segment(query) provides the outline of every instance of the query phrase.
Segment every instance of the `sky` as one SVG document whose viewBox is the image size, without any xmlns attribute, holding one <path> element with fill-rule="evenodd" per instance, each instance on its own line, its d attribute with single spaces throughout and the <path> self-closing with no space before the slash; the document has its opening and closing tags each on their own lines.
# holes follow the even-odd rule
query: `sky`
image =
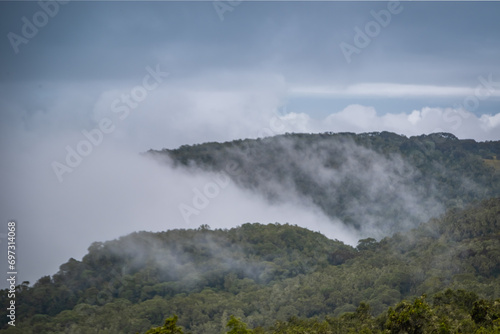
<svg viewBox="0 0 500 334">
<path fill-rule="evenodd" d="M 309 207 L 295 205 L 276 207 L 233 184 L 227 185 L 193 221 L 186 222 L 179 213 L 179 204 L 190 203 L 203 186 L 213 181 L 214 175 L 174 170 L 139 156 L 141 152 L 190 144 L 267 136 L 288 132 L 366 132 L 386 130 L 409 136 L 443 131 L 480 141 L 500 139 L 500 2 L 317 2 L 267 1 L 138 2 L 64 1 L 28 2 L 0 1 L 0 167 L 0 243 L 3 269 L 5 264 L 7 223 L 13 219 L 17 221 L 18 281 L 34 282 L 43 275 L 54 274 L 69 257 L 81 259 L 91 242 L 113 239 L 136 230 L 158 231 L 173 228 L 194 228 L 207 222 L 211 227 L 231 227 L 248 221 L 297 223 L 355 245 L 357 236 Z"/>
</svg>

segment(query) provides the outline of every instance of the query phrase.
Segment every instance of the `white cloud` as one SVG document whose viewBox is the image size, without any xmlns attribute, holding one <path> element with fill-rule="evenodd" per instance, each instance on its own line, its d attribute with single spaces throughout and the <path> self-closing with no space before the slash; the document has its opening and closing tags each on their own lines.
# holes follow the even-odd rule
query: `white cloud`
<svg viewBox="0 0 500 334">
<path fill-rule="evenodd" d="M 295 132 L 310 132 L 311 126 L 311 121 L 312 121 L 310 116 L 304 113 L 296 113 L 292 112 L 281 116 L 280 118 L 285 125 L 286 125 L 286 129 L 290 129 Z"/>
<path fill-rule="evenodd" d="M 325 120 L 325 124 L 336 127 L 347 127 L 354 125 L 353 119 L 355 122 L 355 126 L 360 129 L 367 128 L 371 126 L 377 126 L 377 117 L 375 109 L 372 107 L 367 107 L 360 105 L 349 105 L 343 110 L 337 113 L 329 115 Z"/>
<path fill-rule="evenodd" d="M 360 83 L 345 87 L 333 86 L 299 86 L 291 87 L 289 91 L 292 96 L 321 96 L 344 97 L 348 96 L 353 97 L 408 97 L 459 97 L 474 96 L 476 88 L 472 87 L 445 86 L 425 85 L 404 84 L 394 83 Z M 495 90 L 490 93 L 490 96 L 500 96 L 500 90 Z"/>
<path fill-rule="evenodd" d="M 281 117 L 286 126 L 285 132 L 323 132 L 327 131 L 338 132 L 357 132 L 388 131 L 409 136 L 439 132 L 450 132 L 463 139 L 469 138 L 477 140 L 500 140 L 500 113 L 495 115 L 483 115 L 479 117 L 472 113 L 461 109 L 445 108 L 435 108 L 427 107 L 407 113 L 391 113 L 379 115 L 373 107 L 358 105 L 350 105 L 339 112 L 331 114 L 323 119 L 312 119 L 306 114 L 291 113 Z"/>
<path fill-rule="evenodd" d="M 271 205 L 261 197 L 248 191 L 242 190 L 231 183 L 216 196 L 209 200 L 209 204 L 186 223 L 179 209 L 181 202 L 191 206 L 196 189 L 203 190 L 205 185 L 213 181 L 213 174 L 202 172 L 193 173 L 180 169 L 175 169 L 143 157 L 123 147 L 115 141 L 98 147 L 70 174 L 64 175 L 64 182 L 59 183 L 50 167 L 52 153 L 65 142 L 70 142 L 74 139 L 61 137 L 40 142 L 17 154 L 10 153 L 11 158 L 1 164 L 3 190 L 1 220 L 17 219 L 18 225 L 19 263 L 19 279 L 34 282 L 43 275 L 54 274 L 60 265 L 71 257 L 80 258 L 85 254 L 87 248 L 92 242 L 110 240 L 137 230 L 160 231 L 176 228 L 195 228 L 202 224 L 208 224 L 213 228 L 229 228 L 249 222 L 274 223 L 291 223 L 325 233 L 330 237 L 341 239 L 354 245 L 359 236 L 339 222 L 333 222 L 314 208 L 294 203 Z"/>
<path fill-rule="evenodd" d="M 482 124 L 483 129 L 486 131 L 495 131 L 499 138 L 500 136 L 499 132 L 498 134 L 498 129 L 500 129 L 500 113 L 499 113 L 495 115 L 480 115 L 482 116 L 478 119 Z"/>
</svg>

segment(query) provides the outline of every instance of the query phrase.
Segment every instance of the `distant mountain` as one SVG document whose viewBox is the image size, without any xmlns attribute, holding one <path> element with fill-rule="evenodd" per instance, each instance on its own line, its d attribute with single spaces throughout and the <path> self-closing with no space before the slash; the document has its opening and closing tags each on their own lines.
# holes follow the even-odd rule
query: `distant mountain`
<svg viewBox="0 0 500 334">
<path fill-rule="evenodd" d="M 357 249 L 297 226 L 273 224 L 247 224 L 227 230 L 212 230 L 206 225 L 194 230 L 174 230 L 158 233 L 138 232 L 109 242 L 92 244 L 82 261 L 71 259 L 61 266 L 58 274 L 41 278 L 33 287 L 23 284 L 17 287 L 17 324 L 5 333 L 144 333 L 149 327 L 162 325 L 167 317 L 178 314 L 179 324 L 189 333 L 223 333 L 231 314 L 240 318 L 252 328 L 261 327 L 260 333 L 337 333 L 358 332 L 365 327 L 364 333 L 380 333 L 386 329 L 394 334 L 418 327 L 422 333 L 441 328 L 441 333 L 466 332 L 492 328 L 500 315 L 499 304 L 479 299 L 500 298 L 500 197 L 476 203 L 465 210 L 452 209 L 440 218 L 434 218 L 413 230 L 377 241 L 371 238 L 360 240 Z M 1 326 L 6 327 L 7 290 L 0 292 Z M 428 295 L 430 306 L 420 299 L 411 304 L 400 300 L 418 297 L 424 293 Z"/>
<path fill-rule="evenodd" d="M 438 133 L 407 138 L 387 131 L 361 134 L 345 133 L 301 134 L 288 134 L 256 140 L 239 140 L 223 143 L 208 143 L 158 151 L 149 151 L 148 155 L 164 159 L 169 163 L 180 168 L 201 169 L 225 174 L 242 187 L 253 190 L 263 195 L 270 201 L 284 202 L 297 201 L 315 206 L 331 218 L 337 219 L 379 238 L 392 233 L 409 229 L 453 207 L 463 208 L 467 203 L 500 195 L 500 141 L 478 142 L 471 140 L 460 140 L 450 133 Z"/>
</svg>

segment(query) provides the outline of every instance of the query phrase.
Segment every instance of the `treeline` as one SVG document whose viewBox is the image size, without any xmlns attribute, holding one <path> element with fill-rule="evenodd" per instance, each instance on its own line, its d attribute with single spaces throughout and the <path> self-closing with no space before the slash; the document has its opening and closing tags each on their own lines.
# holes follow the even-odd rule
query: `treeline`
<svg viewBox="0 0 500 334">
<path fill-rule="evenodd" d="M 500 299 L 493 301 L 479 299 L 477 295 L 463 290 L 454 290 L 448 289 L 434 295 L 431 302 L 427 302 L 426 296 L 417 297 L 412 301 L 403 301 L 374 318 L 369 304 L 361 302 L 354 312 L 348 312 L 338 317 L 326 316 L 323 321 L 317 318 L 307 319 L 291 317 L 286 321 L 276 321 L 274 325 L 269 328 L 258 327 L 250 330 L 247 324 L 240 319 L 231 315 L 226 325 L 226 334 L 335 334 L 358 333 L 366 334 L 401 333 L 437 333 L 441 334 L 462 333 L 500 333 Z M 166 320 L 164 325 L 150 329 L 144 334 L 184 334 L 183 328 L 177 325 L 178 316 L 174 315 Z"/>
<path fill-rule="evenodd" d="M 0 318 L 7 333 L 142 333 L 153 327 L 161 326 L 173 314 L 178 315 L 178 325 L 190 333 L 224 333 L 231 316 L 238 318 L 253 330 L 281 333 L 301 333 L 304 326 L 335 333 L 362 332 L 357 326 L 366 325 L 366 333 L 388 330 L 393 332 L 428 333 L 438 325 L 439 333 L 450 333 L 491 329 L 497 327 L 498 301 L 492 302 L 500 297 L 500 197 L 477 203 L 465 210 L 455 209 L 408 232 L 396 234 L 378 241 L 372 238 L 360 240 L 356 248 L 296 226 L 275 224 L 248 224 L 228 230 L 212 230 L 206 225 L 194 230 L 175 230 L 159 233 L 138 232 L 113 241 L 92 244 L 82 261 L 71 259 L 61 266 L 58 274 L 41 278 L 32 287 L 25 283 L 17 287 L 16 302 L 18 306 L 16 327 L 8 328 L 6 322 L 7 292 L 0 291 Z M 423 319 L 415 318 L 423 325 L 414 331 L 407 330 L 403 320 L 421 311 Z M 429 301 L 419 298 L 426 293 Z"/>
</svg>

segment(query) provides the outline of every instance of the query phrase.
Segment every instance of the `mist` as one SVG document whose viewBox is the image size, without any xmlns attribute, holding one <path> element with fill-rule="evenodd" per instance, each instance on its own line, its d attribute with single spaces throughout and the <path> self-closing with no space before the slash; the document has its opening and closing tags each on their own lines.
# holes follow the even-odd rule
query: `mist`
<svg viewBox="0 0 500 334">
<path fill-rule="evenodd" d="M 13 95 L 5 98 L 0 105 L 4 113 L 4 122 L 0 125 L 1 135 L 0 148 L 5 158 L 0 161 L 2 191 L 0 212 L 2 221 L 17 220 L 19 282 L 28 281 L 32 284 L 42 276 L 56 273 L 59 266 L 70 258 L 81 259 L 92 242 L 110 240 L 135 231 L 162 231 L 174 228 L 196 228 L 204 223 L 214 228 L 228 228 L 249 222 L 297 224 L 354 246 L 361 237 L 385 235 L 386 231 L 370 221 L 375 215 L 360 203 L 351 203 L 352 212 L 364 223 L 365 229 L 355 229 L 346 225 L 337 217 L 323 210 L 309 198 L 297 192 L 293 183 L 286 177 L 279 181 L 261 172 L 258 188 L 253 190 L 234 180 L 219 189 L 202 209 L 195 208 L 192 203 L 197 193 L 220 176 L 220 171 L 210 172 L 198 168 L 192 169 L 174 168 L 166 161 L 157 161 L 140 154 L 152 148 L 174 148 L 186 144 L 271 136 L 288 132 L 318 132 L 329 128 L 337 129 L 341 126 L 303 117 L 303 123 L 297 121 L 297 114 L 286 110 L 283 98 L 284 85 L 281 77 L 253 74 L 249 90 L 239 89 L 222 91 L 190 91 L 166 81 L 123 120 L 110 110 L 113 100 L 123 92 L 130 91 L 130 86 L 122 84 L 112 89 L 90 89 L 87 83 L 68 87 L 54 86 L 57 98 L 49 101 L 37 101 L 34 108 Z M 408 189 L 403 177 L 416 172 L 395 157 L 383 158 L 350 145 L 343 147 L 346 164 L 343 170 L 335 172 L 324 168 L 324 157 L 308 158 L 293 153 L 289 143 L 281 143 L 288 155 L 284 163 L 294 161 L 303 173 L 314 178 L 314 182 L 330 196 L 335 196 L 335 189 L 341 188 L 344 178 L 357 170 L 356 179 L 373 199 L 388 184 L 404 195 L 395 200 L 423 221 L 431 214 L 440 212 L 440 203 L 433 203 L 418 189 Z M 86 137 L 81 132 L 101 129 L 102 119 L 109 119 L 114 127 L 76 166 L 58 176 L 54 169 L 54 162 L 67 165 L 68 146 L 74 151 Z M 463 126 L 478 138 L 495 136 L 491 127 L 486 133 L 477 122 L 470 126 Z M 182 204 L 196 209 L 187 220 L 180 210 Z M 423 127 L 415 126 L 411 132 L 432 131 L 435 123 Z M 351 124 L 359 124 L 357 113 L 352 113 Z M 273 201 L 265 194 L 270 191 L 279 195 Z M 252 166 L 248 160 L 237 167 Z M 400 119 L 406 122 L 408 115 L 401 113 Z M 429 202 L 432 210 L 424 211 Z M 349 156 L 357 151 L 361 156 Z M 367 169 L 358 169 L 364 163 Z M 345 123 L 343 129 L 351 130 Z M 375 164 L 366 164 L 371 159 Z"/>
<path fill-rule="evenodd" d="M 135 231 L 163 231 L 175 228 L 196 228 L 204 223 L 214 228 L 229 228 L 249 222 L 295 224 L 325 233 L 329 236 L 355 245 L 358 238 L 356 233 L 338 222 L 332 221 L 314 207 L 290 202 L 272 206 L 259 194 L 239 188 L 234 182 L 230 182 L 219 191 L 202 210 L 185 221 L 179 209 L 180 204 L 191 205 L 197 189 L 203 189 L 207 184 L 212 183 L 217 175 L 199 170 L 195 172 L 172 167 L 163 161 L 159 162 L 111 142 L 99 146 L 70 173 L 64 174 L 63 182 L 59 182 L 51 166 L 53 156 L 59 156 L 64 143 L 71 143 L 74 135 L 43 140 L 32 146 L 38 139 L 24 140 L 25 145 L 15 153 L 8 149 L 10 158 L 2 161 L 3 180 L 2 211 L 2 220 L 17 220 L 18 282 L 28 281 L 32 284 L 43 275 L 51 275 L 57 272 L 60 265 L 70 258 L 81 259 L 92 242 L 111 240 Z"/>
<path fill-rule="evenodd" d="M 420 223 L 444 213 L 444 201 L 447 196 L 442 189 L 436 189 L 432 177 L 424 175 L 407 159 L 396 153 L 384 154 L 355 143 L 352 139 L 324 134 L 313 139 L 306 136 L 281 136 L 243 143 L 231 146 L 212 147 L 211 155 L 215 160 L 204 167 L 221 171 L 230 160 L 240 169 L 231 176 L 235 183 L 260 195 L 274 205 L 284 205 L 291 204 L 298 207 L 306 207 L 329 218 L 332 222 L 339 222 L 357 231 L 359 235 L 380 238 L 415 227 Z M 465 188 L 472 192 L 478 192 L 478 186 L 466 178 L 461 177 L 452 179 L 456 186 Z M 197 156 L 193 155 L 190 169 L 199 171 Z M 435 167 L 443 176 L 449 174 L 434 161 Z"/>
</svg>

